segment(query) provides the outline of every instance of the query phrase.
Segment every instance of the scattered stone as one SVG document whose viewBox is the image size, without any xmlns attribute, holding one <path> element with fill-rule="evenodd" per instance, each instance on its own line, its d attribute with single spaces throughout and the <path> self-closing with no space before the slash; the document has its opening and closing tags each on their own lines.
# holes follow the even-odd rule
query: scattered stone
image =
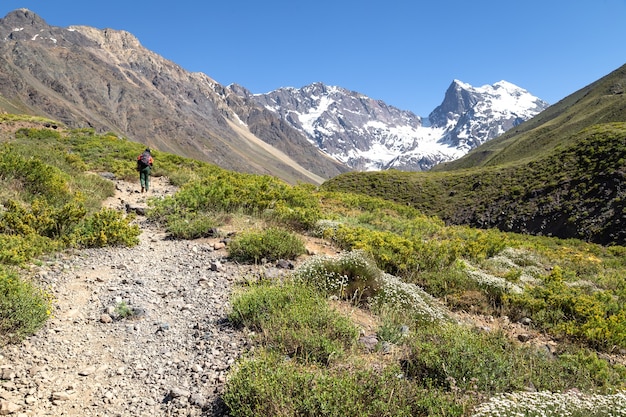
<svg viewBox="0 0 626 417">
<path fill-rule="evenodd" d="M 518 334 L 517 338 L 520 342 L 524 343 L 527 342 L 532 339 L 532 336 L 529 334 Z"/>
<path fill-rule="evenodd" d="M 0 400 L 0 415 L 7 415 L 15 413 L 21 409 L 21 406 L 18 405 L 9 401 L 4 400 Z"/>
<path fill-rule="evenodd" d="M 14 379 L 16 376 L 15 372 L 12 369 L 8 368 L 3 368 L 5 369 L 1 369 L 0 375 L 0 379 L 5 381 L 9 381 Z"/>
<path fill-rule="evenodd" d="M 100 322 L 108 324 L 113 322 L 113 318 L 108 314 L 105 313 L 100 316 Z"/>
<path fill-rule="evenodd" d="M 216 260 L 210 263 L 210 270 L 213 271 L 219 271 L 222 269 L 222 265 L 220 261 Z"/>
<path fill-rule="evenodd" d="M 276 266 L 277 268 L 288 269 L 294 269 L 295 267 L 295 265 L 290 261 L 281 259 L 276 262 Z"/>
<path fill-rule="evenodd" d="M 194 405 L 200 408 L 206 408 L 207 404 L 206 399 L 202 396 L 199 394 L 194 394 L 190 396 L 189 400 L 190 404 Z"/>
<path fill-rule="evenodd" d="M 78 374 L 81 376 L 88 376 L 92 374 L 96 371 L 96 366 L 93 366 L 93 365 L 79 371 Z"/>
<path fill-rule="evenodd" d="M 359 343 L 360 343 L 369 351 L 373 351 L 378 343 L 378 339 L 376 335 L 368 335 L 364 336 L 359 337 Z"/>
<path fill-rule="evenodd" d="M 159 324 L 157 329 L 157 333 L 159 332 L 163 332 L 169 330 L 170 326 L 169 323 L 165 322 Z"/>
<path fill-rule="evenodd" d="M 146 310 L 140 307 L 133 307 L 132 311 L 132 315 L 135 319 L 143 317 L 146 315 Z"/>
<path fill-rule="evenodd" d="M 519 320 L 522 325 L 529 326 L 532 324 L 532 320 L 530 318 L 526 317 L 523 318 Z"/>
<path fill-rule="evenodd" d="M 53 392 L 51 395 L 52 400 L 55 401 L 67 401 L 71 398 L 69 393 L 64 391 L 56 391 L 58 392 Z"/>
<path fill-rule="evenodd" d="M 188 398 L 192 395 L 189 391 L 179 387 L 175 387 L 170 390 L 169 395 L 170 398 Z"/>
</svg>

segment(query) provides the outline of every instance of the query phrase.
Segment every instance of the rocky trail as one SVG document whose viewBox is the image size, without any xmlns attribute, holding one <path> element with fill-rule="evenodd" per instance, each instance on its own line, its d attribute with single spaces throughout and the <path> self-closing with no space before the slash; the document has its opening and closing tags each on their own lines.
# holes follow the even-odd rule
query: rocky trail
<svg viewBox="0 0 626 417">
<path fill-rule="evenodd" d="M 142 229 L 139 246 L 131 248 L 107 248 L 86 250 L 60 255 L 32 271 L 56 298 L 53 317 L 40 332 L 19 344 L 0 349 L 0 415 L 29 416 L 216 416 L 226 413 L 219 400 L 228 370 L 247 346 L 244 333 L 230 327 L 227 318 L 229 296 L 238 279 L 254 273 L 253 268 L 228 262 L 225 251 L 216 238 L 197 241 L 180 241 L 168 239 L 165 233 L 138 216 L 137 220 Z M 150 194 L 138 194 L 138 184 L 117 182 L 117 195 L 106 203 L 109 207 L 145 208 L 147 196 L 163 196 L 175 191 L 164 178 L 154 178 Z M 120 317 L 129 312 L 134 313 L 128 317 Z"/>
</svg>

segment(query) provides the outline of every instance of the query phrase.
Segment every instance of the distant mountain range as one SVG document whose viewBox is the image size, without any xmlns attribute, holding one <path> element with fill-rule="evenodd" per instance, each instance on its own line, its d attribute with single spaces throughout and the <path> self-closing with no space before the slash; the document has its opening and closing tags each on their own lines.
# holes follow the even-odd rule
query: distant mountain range
<svg viewBox="0 0 626 417">
<path fill-rule="evenodd" d="M 229 86 L 236 93 L 254 101 L 277 114 L 280 118 L 305 135 L 309 141 L 330 156 L 356 170 L 383 170 L 392 168 L 411 171 L 428 170 L 438 163 L 457 159 L 472 149 L 531 118 L 548 107 L 548 103 L 532 95 L 525 90 L 505 81 L 477 88 L 455 79 L 446 92 L 443 102 L 425 119 L 407 111 L 400 110 L 381 101 L 338 87 L 315 83 L 299 89 L 284 88 L 265 94 L 253 95 L 240 86 Z"/>
<path fill-rule="evenodd" d="M 228 169 L 277 176 L 289 182 L 304 181 L 318 184 L 341 173 L 353 170 L 380 170 L 392 168 L 415 171 L 429 169 L 438 163 L 455 159 L 542 111 L 548 104 L 505 81 L 476 89 L 459 81 L 453 81 L 442 103 L 426 119 L 355 92 L 318 83 L 298 89 L 287 88 L 256 96 L 239 85 L 224 87 L 204 74 L 187 72 L 176 64 L 146 49 L 128 32 L 79 26 L 63 28 L 48 25 L 41 17 L 26 9 L 18 9 L 0 20 L 0 111 L 46 116 L 73 128 L 90 127 L 99 132 L 108 131 L 151 146 L 157 149 L 210 162 Z"/>
</svg>

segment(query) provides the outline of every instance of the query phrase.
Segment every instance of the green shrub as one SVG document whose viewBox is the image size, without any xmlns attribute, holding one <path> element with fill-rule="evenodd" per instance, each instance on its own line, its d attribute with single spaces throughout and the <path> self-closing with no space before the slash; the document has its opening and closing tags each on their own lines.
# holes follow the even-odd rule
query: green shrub
<svg viewBox="0 0 626 417">
<path fill-rule="evenodd" d="M 315 194 L 306 185 L 291 186 L 272 177 L 244 174 L 221 170 L 207 173 L 202 179 L 187 183 L 176 195 L 158 202 L 154 202 L 154 208 L 151 212 L 150 216 L 161 221 L 167 221 L 170 216 L 186 218 L 190 218 L 199 213 L 218 213 L 222 212 L 237 213 L 260 217 L 284 227 L 296 230 L 305 230 L 314 226 L 320 216 L 319 203 Z"/>
<path fill-rule="evenodd" d="M 0 180 L 7 182 L 12 181 L 17 184 L 12 187 L 21 188 L 27 193 L 21 193 L 25 200 L 31 200 L 37 198 L 45 199 L 53 205 L 60 205 L 66 203 L 72 198 L 72 194 L 69 189 L 68 184 L 70 176 L 54 166 L 47 165 L 39 159 L 30 158 L 24 157 L 15 152 L 15 148 L 9 145 L 4 145 L 0 153 Z"/>
<path fill-rule="evenodd" d="M 307 417 L 332 416 L 337 417 L 353 417 L 406 416 L 429 417 L 460 416 L 476 402 L 476 398 L 455 398 L 454 394 L 435 389 L 425 390 L 405 379 L 401 370 L 396 366 L 391 366 L 380 371 L 369 368 L 344 367 L 324 372 L 302 366 L 296 362 L 285 360 L 279 355 L 262 351 L 255 355 L 255 359 L 247 359 L 240 362 L 228 380 L 223 398 L 231 417 L 275 416 L 280 417 L 302 416 Z"/>
<path fill-rule="evenodd" d="M 508 392 L 525 389 L 530 386 L 539 390 L 561 391 L 574 388 L 593 391 L 610 391 L 612 387 L 625 387 L 626 367 L 618 365 L 613 366 L 598 358 L 596 354 L 586 350 L 576 350 L 572 353 L 563 353 L 556 358 L 529 347 L 517 347 L 501 332 L 478 332 L 452 323 L 440 327 L 428 326 L 417 327 L 410 343 L 411 351 L 405 362 L 405 369 L 408 375 L 420 384 L 449 389 L 473 390 L 492 395 L 499 392 Z"/>
<path fill-rule="evenodd" d="M 578 286 L 568 285 L 564 278 L 564 271 L 556 266 L 544 279 L 543 284 L 530 287 L 523 294 L 507 294 L 505 298 L 508 312 L 513 319 L 528 316 L 532 318 L 538 326 L 558 335 L 582 340 L 593 347 L 606 350 L 626 347 L 626 305 L 623 297 L 617 297 L 610 291 L 599 291 Z"/>
<path fill-rule="evenodd" d="M 5 203 L 5 210 L 0 217 L 0 232 L 9 234 L 26 235 L 36 234 L 53 239 L 58 239 L 71 232 L 75 226 L 84 216 L 86 212 L 80 201 L 73 201 L 65 204 L 58 208 L 52 206 L 44 200 L 40 199 L 35 199 L 29 207 L 24 206 L 15 201 L 10 200 Z"/>
<path fill-rule="evenodd" d="M 138 237 L 140 233 L 139 227 L 130 223 L 132 219 L 115 210 L 105 208 L 86 218 L 82 224 L 78 227 L 76 234 L 76 243 L 82 247 L 126 246 L 133 246 L 139 243 Z"/>
<path fill-rule="evenodd" d="M 52 313 L 52 301 L 51 296 L 28 281 L 19 278 L 16 274 L 0 267 L 0 346 L 10 342 L 16 342 L 32 334 L 42 326 Z"/>
<path fill-rule="evenodd" d="M 260 341 L 271 349 L 294 358 L 301 362 L 327 364 L 344 356 L 346 350 L 352 347 L 358 335 L 358 331 L 347 318 L 340 315 L 328 306 L 325 299 L 308 287 L 291 283 L 275 285 L 262 282 L 233 297 L 232 310 L 228 318 L 237 326 L 244 326 L 260 334 Z"/>
<path fill-rule="evenodd" d="M 371 297 L 376 294 L 380 287 L 381 272 L 370 258 L 363 251 L 352 251 L 343 253 L 336 257 L 326 256 L 317 256 L 307 259 L 297 270 L 295 276 L 301 281 L 314 287 L 328 296 L 333 295 L 345 300 L 366 301 Z"/>
<path fill-rule="evenodd" d="M 22 265 L 40 255 L 61 249 L 64 246 L 59 242 L 54 241 L 49 238 L 34 234 L 24 235 L 9 235 L 0 233 L 0 264 Z"/>
<path fill-rule="evenodd" d="M 306 251 L 303 240 L 287 230 L 276 228 L 271 228 L 261 231 L 254 231 L 243 233 L 235 237 L 229 244 L 229 256 L 234 260 L 240 262 L 258 262 L 262 260 L 271 261 L 282 259 L 294 259 L 298 256 L 304 254 Z"/>
<path fill-rule="evenodd" d="M 123 319 L 132 317 L 134 314 L 134 310 L 124 301 L 120 301 L 122 302 L 117 303 L 114 310 L 115 313 L 118 317 Z"/>
<path fill-rule="evenodd" d="M 190 215 L 185 216 L 175 215 L 171 215 L 167 220 L 167 230 L 173 237 L 183 239 L 193 239 L 211 236 L 212 230 L 218 226 L 218 223 L 214 215 L 208 213 L 200 212 L 192 216 Z"/>
<path fill-rule="evenodd" d="M 47 129 L 25 128 L 19 128 L 15 133 L 16 138 L 27 138 L 33 141 L 48 141 L 52 139 L 56 140 L 60 139 L 61 135 L 58 131 Z"/>
</svg>

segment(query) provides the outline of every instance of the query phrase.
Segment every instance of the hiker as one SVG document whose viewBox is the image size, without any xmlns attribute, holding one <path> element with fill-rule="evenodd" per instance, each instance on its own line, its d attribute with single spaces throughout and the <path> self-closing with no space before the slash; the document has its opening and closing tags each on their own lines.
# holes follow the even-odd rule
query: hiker
<svg viewBox="0 0 626 417">
<path fill-rule="evenodd" d="M 149 188 L 149 181 L 151 168 L 153 164 L 153 159 L 150 148 L 146 148 L 144 152 L 137 157 L 137 169 L 140 174 L 140 178 L 141 192 L 148 192 Z"/>
</svg>

